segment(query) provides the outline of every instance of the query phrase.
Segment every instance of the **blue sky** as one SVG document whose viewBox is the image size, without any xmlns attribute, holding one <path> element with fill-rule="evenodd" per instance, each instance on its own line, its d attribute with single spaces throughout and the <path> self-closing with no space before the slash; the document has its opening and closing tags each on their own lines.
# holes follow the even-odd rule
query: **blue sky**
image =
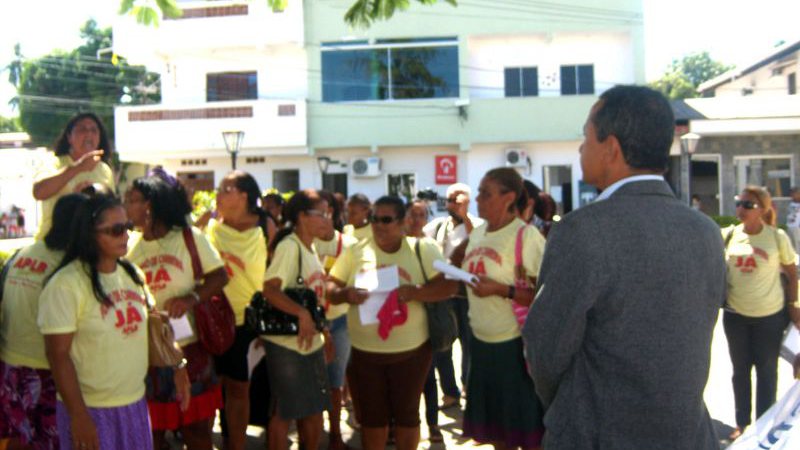
<svg viewBox="0 0 800 450">
<path fill-rule="evenodd" d="M 756 2 L 740 0 L 644 0 L 645 22 L 646 67 L 648 81 L 657 78 L 672 60 L 690 53 L 706 50 L 716 59 L 729 64 L 744 64 L 766 53 L 779 41 L 794 41 L 800 39 L 800 29 L 797 25 L 797 19 L 800 15 L 800 0 L 761 0 Z M 79 27 L 90 17 L 94 17 L 101 26 L 110 26 L 116 15 L 119 0 L 26 0 L 19 2 L 7 2 L 0 17 L 0 67 L 5 67 L 13 57 L 13 45 L 20 41 L 24 56 L 35 57 L 43 55 L 56 48 L 71 49 L 80 44 Z M 14 115 L 6 103 L 14 94 L 13 86 L 6 82 L 8 72 L 2 72 L 0 80 L 0 115 Z"/>
</svg>

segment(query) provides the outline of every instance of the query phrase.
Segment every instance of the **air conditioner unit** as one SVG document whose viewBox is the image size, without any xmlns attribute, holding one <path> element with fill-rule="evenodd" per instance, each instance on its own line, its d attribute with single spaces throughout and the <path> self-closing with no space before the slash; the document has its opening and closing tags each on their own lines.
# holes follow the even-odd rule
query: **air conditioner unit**
<svg viewBox="0 0 800 450">
<path fill-rule="evenodd" d="M 505 150 L 505 161 L 507 167 L 527 167 L 528 163 L 528 158 L 527 153 L 523 150 L 514 148 L 510 148 Z"/>
<path fill-rule="evenodd" d="M 359 177 L 363 178 L 370 177 L 378 177 L 381 173 L 381 158 L 379 157 L 369 156 L 371 157 L 358 157 L 350 159 L 350 170 L 353 177 Z"/>
</svg>

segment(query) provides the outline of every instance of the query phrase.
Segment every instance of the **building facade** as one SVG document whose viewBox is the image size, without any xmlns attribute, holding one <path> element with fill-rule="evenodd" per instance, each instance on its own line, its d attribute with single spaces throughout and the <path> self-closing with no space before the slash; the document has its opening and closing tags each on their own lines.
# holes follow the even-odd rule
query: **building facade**
<svg viewBox="0 0 800 450">
<path fill-rule="evenodd" d="M 413 7 L 367 29 L 352 29 L 341 20 L 351 0 L 308 1 L 290 0 L 285 11 L 271 11 L 264 2 L 214 1 L 180 2 L 185 12 L 180 20 L 164 20 L 159 28 L 146 28 L 121 19 L 114 29 L 114 52 L 161 74 L 162 104 L 116 109 L 116 146 L 123 160 L 163 165 L 197 187 L 212 188 L 232 166 L 221 132 L 238 129 L 245 132 L 236 166 L 255 175 L 262 188 L 275 187 L 282 191 L 321 186 L 350 194 L 361 192 L 374 199 L 386 193 L 410 196 L 429 186 L 442 195 L 448 184 L 458 180 L 476 187 L 486 170 L 500 166 L 518 167 L 522 175 L 551 192 L 565 212 L 592 199 L 593 190 L 580 184 L 579 148 L 585 117 L 598 95 L 615 84 L 644 83 L 644 44 L 641 0 L 608 0 L 601 9 L 589 0 L 575 1 L 569 5 L 492 1 Z"/>
</svg>

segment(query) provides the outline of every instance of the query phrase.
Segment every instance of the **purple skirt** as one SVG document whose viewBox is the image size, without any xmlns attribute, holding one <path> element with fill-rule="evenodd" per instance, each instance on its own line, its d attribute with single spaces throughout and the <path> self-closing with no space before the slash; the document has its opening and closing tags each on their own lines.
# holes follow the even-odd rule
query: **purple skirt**
<svg viewBox="0 0 800 450">
<path fill-rule="evenodd" d="M 138 401 L 122 407 L 100 408 L 88 408 L 89 413 L 94 421 L 98 436 L 101 450 L 153 450 L 152 438 L 146 400 L 143 398 Z M 73 450 L 69 416 L 63 402 L 57 401 L 57 423 L 61 450 Z"/>
</svg>

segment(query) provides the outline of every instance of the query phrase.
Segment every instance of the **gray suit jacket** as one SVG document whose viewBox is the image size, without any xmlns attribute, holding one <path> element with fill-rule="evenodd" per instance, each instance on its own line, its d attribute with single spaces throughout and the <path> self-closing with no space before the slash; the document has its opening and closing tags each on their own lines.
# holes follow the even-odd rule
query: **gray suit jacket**
<svg viewBox="0 0 800 450">
<path fill-rule="evenodd" d="M 567 215 L 550 233 L 539 278 L 538 291 L 523 331 L 527 357 L 538 394 L 547 409 L 544 421 L 547 429 L 544 449 L 677 449 L 698 450 L 719 448 L 702 395 L 709 374 L 711 335 L 725 294 L 725 270 L 721 232 L 709 218 L 679 202 L 663 181 L 640 181 L 624 185 L 608 199 L 584 207 Z"/>
</svg>

